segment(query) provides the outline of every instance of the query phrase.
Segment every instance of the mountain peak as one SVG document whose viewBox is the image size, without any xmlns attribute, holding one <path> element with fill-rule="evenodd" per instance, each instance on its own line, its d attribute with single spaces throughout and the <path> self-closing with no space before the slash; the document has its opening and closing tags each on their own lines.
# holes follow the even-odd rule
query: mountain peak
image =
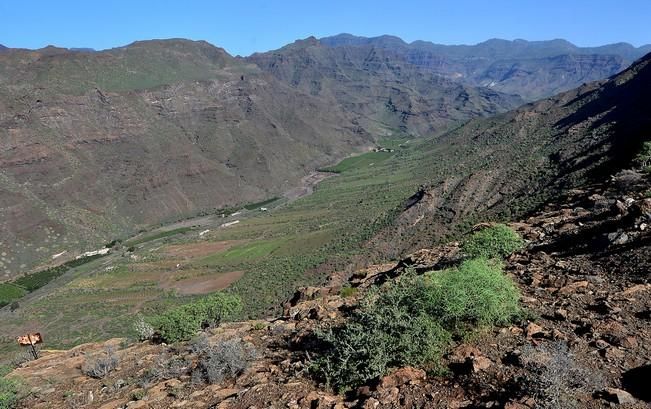
<svg viewBox="0 0 651 409">
<path fill-rule="evenodd" d="M 399 37 L 391 35 L 384 35 L 373 37 L 356 36 L 348 33 L 342 33 L 334 36 L 320 38 L 320 42 L 325 45 L 332 47 L 343 46 L 351 46 L 374 45 L 388 48 L 391 47 L 398 47 L 407 46 L 408 44 Z"/>
</svg>

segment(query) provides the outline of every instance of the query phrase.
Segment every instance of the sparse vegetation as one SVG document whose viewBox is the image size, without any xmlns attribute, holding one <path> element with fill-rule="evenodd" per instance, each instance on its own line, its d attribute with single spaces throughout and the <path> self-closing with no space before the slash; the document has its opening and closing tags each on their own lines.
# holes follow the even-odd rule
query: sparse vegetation
<svg viewBox="0 0 651 409">
<path fill-rule="evenodd" d="M 26 294 L 26 291 L 22 288 L 11 283 L 2 283 L 0 286 L 0 308 L 11 303 L 15 300 L 20 298 Z"/>
<path fill-rule="evenodd" d="M 0 378 L 0 409 L 13 409 L 18 401 L 19 387 L 19 381 L 15 379 L 8 378 L 3 374 Z"/>
<path fill-rule="evenodd" d="M 525 381 L 525 389 L 536 398 L 537 406 L 542 409 L 573 408 L 581 407 L 578 398 L 580 394 L 590 394 L 603 387 L 603 379 L 599 374 L 577 365 L 566 344 L 560 341 L 556 341 L 536 347 L 529 345 L 524 346 L 520 360 L 530 374 Z"/>
<path fill-rule="evenodd" d="M 393 156 L 394 152 L 369 152 L 351 157 L 343 160 L 334 166 L 321 169 L 319 170 L 324 172 L 341 173 L 353 170 L 377 165 Z"/>
<path fill-rule="evenodd" d="M 155 330 L 152 325 L 145 321 L 144 317 L 138 315 L 134 324 L 134 330 L 136 333 L 139 341 L 149 340 L 155 335 Z"/>
<path fill-rule="evenodd" d="M 186 233 L 193 229 L 190 227 L 183 227 L 175 229 L 162 231 L 151 235 L 147 236 L 140 237 L 129 240 L 124 243 L 129 249 L 133 248 L 137 245 L 156 240 L 177 235 L 181 234 Z M 132 249 L 128 251 L 133 251 Z"/>
<path fill-rule="evenodd" d="M 462 336 L 481 326 L 506 323 L 519 313 L 518 292 L 515 286 L 503 273 L 498 263 L 479 259 L 465 262 L 459 267 L 418 277 L 410 273 L 379 290 L 373 291 L 366 295 L 359 310 L 353 313 L 348 322 L 343 326 L 327 328 L 316 334 L 324 350 L 311 366 L 312 374 L 340 391 L 351 388 L 384 374 L 391 367 L 407 365 L 423 366 L 431 370 L 437 370 L 437 362 L 454 336 Z"/>
<path fill-rule="evenodd" d="M 215 343 L 210 343 L 208 339 L 203 336 L 193 342 L 192 347 L 193 352 L 198 355 L 198 364 L 192 375 L 193 380 L 198 383 L 203 381 L 213 384 L 221 383 L 225 380 L 235 378 L 245 371 L 257 355 L 256 351 L 252 345 L 243 341 L 239 338 L 235 338 L 227 340 L 221 340 Z"/>
<path fill-rule="evenodd" d="M 256 210 L 260 208 L 270 204 L 278 200 L 280 198 L 278 197 L 272 197 L 272 198 L 262 201 L 248 204 L 244 206 L 244 209 L 251 210 Z"/>
<path fill-rule="evenodd" d="M 471 258 L 483 257 L 484 258 L 503 258 L 520 249 L 524 246 L 524 243 L 517 233 L 507 226 L 502 224 L 498 224 L 493 226 L 485 228 L 473 233 L 470 237 L 465 240 L 462 247 L 463 251 Z"/>
<path fill-rule="evenodd" d="M 146 389 L 161 381 L 180 377 L 187 374 L 192 364 L 183 357 L 171 353 L 165 352 L 157 357 L 153 363 L 153 364 L 146 368 L 141 377 L 138 379 L 138 383 L 142 388 Z"/>
<path fill-rule="evenodd" d="M 219 292 L 190 303 L 173 308 L 157 316 L 151 318 L 151 324 L 163 341 L 168 342 L 175 342 L 191 339 L 202 328 L 219 324 L 219 323 L 233 318 L 240 313 L 242 306 L 240 298 L 234 295 Z"/>
<path fill-rule="evenodd" d="M 354 287 L 348 286 L 344 286 L 340 291 L 340 295 L 345 298 L 348 298 L 353 296 L 357 293 L 358 289 Z"/>
<path fill-rule="evenodd" d="M 85 361 L 81 369 L 84 374 L 90 377 L 100 379 L 104 378 L 111 372 L 117 368 L 119 360 L 112 347 L 107 347 L 105 351 L 98 356 L 92 357 Z"/>
<path fill-rule="evenodd" d="M 636 164 L 644 171 L 651 172 L 651 141 L 647 141 L 643 143 L 642 147 L 639 152 L 636 156 L 634 160 Z"/>
</svg>

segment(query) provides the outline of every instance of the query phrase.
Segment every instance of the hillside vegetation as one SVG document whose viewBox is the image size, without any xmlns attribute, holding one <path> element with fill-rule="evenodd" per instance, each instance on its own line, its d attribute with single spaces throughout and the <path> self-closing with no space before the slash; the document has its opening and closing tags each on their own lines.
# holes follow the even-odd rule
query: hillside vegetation
<svg viewBox="0 0 651 409">
<path fill-rule="evenodd" d="M 408 144 L 381 162 L 351 161 L 338 175 L 322 181 L 313 194 L 290 203 L 280 201 L 270 212 L 251 211 L 235 225 L 220 228 L 225 221 L 238 219 L 214 216 L 196 220 L 196 226 L 183 233 L 137 244 L 134 254 L 118 248 L 112 256 L 73 270 L 43 289 L 32 293 L 16 312 L 1 310 L 2 327 L 17 332 L 26 320 L 47 334 L 52 345 L 65 346 L 130 332 L 134 314 L 153 315 L 197 298 L 207 291 L 222 289 L 242 297 L 243 316 L 256 317 L 280 312 L 280 303 L 289 297 L 297 286 L 318 284 L 331 271 L 350 271 L 373 260 L 397 259 L 416 249 L 459 236 L 477 221 L 493 219 L 506 220 L 526 213 L 550 197 L 604 175 L 615 165 L 630 162 L 642 147 L 641 135 L 648 130 L 642 103 L 648 92 L 649 60 L 645 58 L 615 78 L 532 104 L 498 117 L 473 121 L 441 137 Z M 210 232 L 199 236 L 203 228 Z"/>
</svg>

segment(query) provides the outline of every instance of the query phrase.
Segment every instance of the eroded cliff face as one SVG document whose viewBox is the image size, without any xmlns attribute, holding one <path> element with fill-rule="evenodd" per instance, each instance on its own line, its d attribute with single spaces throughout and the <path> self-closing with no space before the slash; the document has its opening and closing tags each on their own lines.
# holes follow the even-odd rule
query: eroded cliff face
<svg viewBox="0 0 651 409">
<path fill-rule="evenodd" d="M 457 122 L 476 117 L 492 115 L 514 108 L 523 102 L 518 95 L 507 94 L 476 84 L 471 85 L 449 79 L 430 69 L 413 63 L 397 50 L 373 46 L 355 47 L 332 47 L 312 37 L 294 43 L 274 51 L 254 54 L 244 60 L 254 63 L 264 71 L 294 88 L 332 101 L 358 116 L 360 124 L 379 133 L 386 132 L 378 123 L 412 135 L 429 136 L 439 133 Z"/>
<path fill-rule="evenodd" d="M 305 174 L 372 143 L 372 137 L 342 109 L 282 84 L 251 66 L 237 62 L 219 49 L 203 44 L 168 44 L 157 42 L 105 53 L 71 53 L 60 50 L 30 52 L 13 50 L 3 54 L 0 99 L 0 206 L 3 256 L 0 271 L 8 277 L 64 250 L 82 251 L 143 226 L 211 209 L 265 199 L 294 187 Z M 159 56 L 164 51 L 162 62 L 176 67 L 180 72 L 156 74 L 149 53 Z M 180 66 L 188 57 L 199 60 L 190 68 Z M 111 82 L 110 75 L 124 76 L 123 82 Z M 131 90 L 118 89 L 133 81 Z M 150 50 L 154 46 L 163 49 L 157 53 Z"/>
<path fill-rule="evenodd" d="M 413 65 L 444 78 L 470 85 L 487 87 L 494 91 L 518 95 L 528 101 L 532 101 L 575 88 L 585 83 L 606 78 L 622 71 L 638 58 L 651 51 L 651 46 L 634 47 L 625 43 L 610 44 L 599 47 L 578 47 L 564 40 L 537 41 L 492 39 L 475 45 L 444 45 L 423 41 L 407 43 L 396 37 L 384 36 L 369 38 L 341 34 L 336 36 L 319 39 L 322 44 L 335 48 L 368 52 L 372 50 L 384 50 L 393 62 L 404 60 Z"/>
</svg>

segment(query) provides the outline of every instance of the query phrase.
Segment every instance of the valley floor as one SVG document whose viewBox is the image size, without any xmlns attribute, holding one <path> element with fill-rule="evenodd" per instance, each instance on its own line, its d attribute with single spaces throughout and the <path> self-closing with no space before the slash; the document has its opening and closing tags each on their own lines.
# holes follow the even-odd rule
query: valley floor
<svg viewBox="0 0 651 409">
<path fill-rule="evenodd" d="M 516 409 L 557 407 L 600 408 L 615 406 L 626 408 L 648 408 L 651 401 L 647 386 L 651 371 L 651 324 L 651 286 L 649 282 L 651 266 L 651 202 L 648 179 L 633 187 L 615 182 L 571 191 L 529 218 L 510 224 L 527 240 L 527 247 L 506 259 L 507 272 L 519 285 L 529 318 L 510 326 L 497 328 L 456 344 L 442 360 L 450 372 L 435 377 L 415 368 L 398 368 L 382 379 L 339 396 L 313 382 L 304 369 L 310 364 L 309 337 L 317 327 L 340 321 L 357 303 L 361 293 L 402 273 L 408 265 L 418 271 L 438 270 L 456 258 L 460 250 L 457 242 L 418 251 L 402 261 L 358 270 L 354 274 L 332 273 L 326 287 L 307 287 L 298 292 L 279 318 L 226 324 L 209 332 L 211 341 L 237 338 L 254 345 L 258 354 L 250 368 L 234 380 L 210 385 L 193 382 L 190 367 L 172 369 L 170 362 L 182 358 L 184 362 L 195 362 L 189 345 L 121 344 L 120 340 L 83 345 L 68 351 L 47 351 L 40 360 L 27 363 L 14 371 L 31 389 L 22 407 L 62 408 L 71 405 L 98 408 L 168 408 L 173 407 L 248 408 L 252 407 L 337 408 L 393 408 L 397 407 L 452 408 L 503 408 Z M 105 347 L 113 345 L 120 362 L 118 368 L 103 380 L 92 379 L 79 371 L 85 362 L 105 353 Z M 343 296 L 342 287 L 358 288 L 357 294 Z"/>
</svg>

